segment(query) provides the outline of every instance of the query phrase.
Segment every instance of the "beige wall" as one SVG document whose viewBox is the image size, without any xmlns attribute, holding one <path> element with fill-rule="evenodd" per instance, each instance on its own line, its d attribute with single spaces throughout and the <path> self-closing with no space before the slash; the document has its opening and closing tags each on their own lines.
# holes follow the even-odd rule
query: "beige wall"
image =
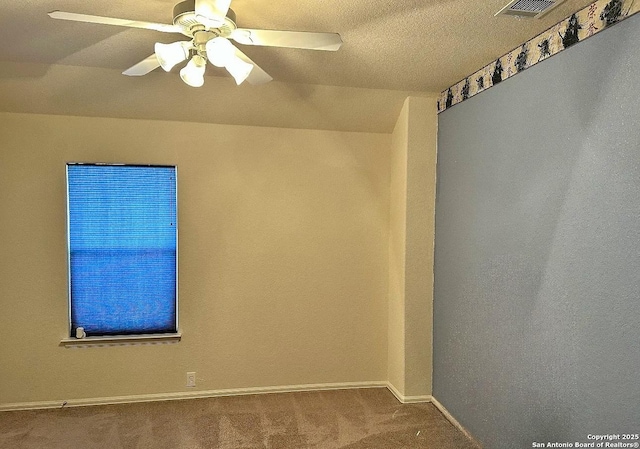
<svg viewBox="0 0 640 449">
<path fill-rule="evenodd" d="M 408 97 L 409 112 L 407 178 L 407 207 L 405 295 L 406 371 L 405 394 L 409 397 L 418 397 L 432 394 L 433 281 L 433 267 L 434 253 L 437 133 L 436 98 Z"/>
<path fill-rule="evenodd" d="M 185 371 L 197 371 L 198 390 L 342 382 L 385 381 L 387 376 L 387 322 L 389 211 L 389 176 L 391 135 L 198 124 L 189 123 L 0 113 L 0 326 L 0 404 L 185 391 Z M 175 164 L 179 167 L 179 278 L 181 343 L 170 345 L 66 349 L 58 346 L 67 333 L 67 284 L 65 218 L 65 165 L 66 161 L 88 161 Z"/>
<path fill-rule="evenodd" d="M 418 400 L 431 395 L 432 379 L 432 315 L 433 293 L 433 251 L 435 215 L 435 177 L 437 138 L 436 98 L 407 97 L 393 133 L 390 172 L 389 300 L 388 305 L 389 334 L 388 341 L 388 379 L 398 394 L 407 400 Z"/>
<path fill-rule="evenodd" d="M 405 387 L 405 269 L 406 248 L 407 162 L 409 110 L 406 100 L 392 134 L 392 143 L 390 159 L 389 258 L 388 334 L 388 380 L 400 394 L 404 395 Z"/>
</svg>

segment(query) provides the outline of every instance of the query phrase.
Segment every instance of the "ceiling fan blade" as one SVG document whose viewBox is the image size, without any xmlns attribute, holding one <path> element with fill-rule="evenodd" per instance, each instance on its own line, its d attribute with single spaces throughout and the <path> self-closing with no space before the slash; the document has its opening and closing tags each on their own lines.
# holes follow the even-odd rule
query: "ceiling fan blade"
<svg viewBox="0 0 640 449">
<path fill-rule="evenodd" d="M 81 14 L 58 11 L 54 11 L 47 14 L 52 18 L 79 22 L 103 24 L 146 29 L 164 32 L 173 33 L 181 33 L 180 28 L 173 25 L 148 22 L 114 18 Z"/>
<path fill-rule="evenodd" d="M 262 69 L 254 62 L 240 50 L 234 46 L 235 51 L 235 55 L 244 61 L 253 65 L 254 66 L 246 80 L 248 82 L 253 85 L 257 85 L 262 84 L 269 82 L 274 79 Z"/>
<path fill-rule="evenodd" d="M 195 0 L 195 10 L 196 16 L 200 16 L 214 22 L 213 26 L 218 26 L 224 23 L 224 20 L 230 7 L 231 0 Z"/>
<path fill-rule="evenodd" d="M 233 33 L 231 37 L 237 42 L 242 44 L 249 45 L 283 47 L 331 51 L 337 51 L 343 42 L 339 34 L 335 33 L 302 32 L 296 31 L 261 30 L 253 29 L 237 28 Z"/>
<path fill-rule="evenodd" d="M 153 54 L 131 67 L 123 72 L 124 75 L 131 76 L 142 76 L 147 74 L 159 67 L 160 65 L 157 58 L 155 54 Z"/>
</svg>

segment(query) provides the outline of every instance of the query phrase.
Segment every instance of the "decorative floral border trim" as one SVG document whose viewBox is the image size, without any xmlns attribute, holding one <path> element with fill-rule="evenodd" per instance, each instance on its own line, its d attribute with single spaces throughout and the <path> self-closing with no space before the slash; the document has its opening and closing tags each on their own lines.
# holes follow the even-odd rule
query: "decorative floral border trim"
<svg viewBox="0 0 640 449">
<path fill-rule="evenodd" d="M 477 94 L 571 46 L 640 11 L 640 0 L 598 0 L 526 42 L 522 45 L 477 71 L 441 93 L 437 101 L 438 113 Z"/>
</svg>

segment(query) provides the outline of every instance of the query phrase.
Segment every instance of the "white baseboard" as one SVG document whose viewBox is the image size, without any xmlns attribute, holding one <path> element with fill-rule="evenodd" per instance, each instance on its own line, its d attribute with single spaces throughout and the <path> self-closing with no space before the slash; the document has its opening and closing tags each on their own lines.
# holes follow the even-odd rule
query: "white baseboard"
<svg viewBox="0 0 640 449">
<path fill-rule="evenodd" d="M 128 403 L 191 399 L 243 395 L 310 391 L 333 390 L 364 388 L 375 388 L 388 387 L 388 383 L 384 381 L 371 381 L 369 382 L 352 382 L 296 385 L 261 387 L 198 391 L 192 391 L 167 393 L 120 396 L 62 400 L 0 404 L 0 411 L 30 410 L 87 406 Z"/>
<path fill-rule="evenodd" d="M 136 395 L 91 398 L 50 401 L 28 402 L 0 404 L 0 412 L 7 411 L 45 409 L 102 405 L 143 402 L 147 402 L 204 398 L 245 395 L 310 391 L 335 390 L 365 388 L 381 388 L 386 387 L 402 404 L 432 402 L 447 419 L 479 448 L 483 448 L 480 444 L 451 414 L 442 404 L 431 395 L 413 396 L 404 396 L 392 383 L 385 381 L 370 381 L 368 382 L 353 382 L 276 386 L 213 390 Z"/>
<path fill-rule="evenodd" d="M 431 402 L 433 398 L 431 395 L 411 396 L 406 396 L 400 393 L 398 389 L 394 385 L 387 381 L 386 387 L 390 390 L 399 401 L 404 404 L 409 403 L 418 403 Z"/>
<path fill-rule="evenodd" d="M 403 396 L 396 387 L 388 381 L 386 385 L 390 392 L 403 404 L 412 403 L 416 403 L 431 402 L 443 415 L 450 423 L 464 434 L 478 449 L 482 449 L 482 445 L 473 437 L 471 433 L 466 430 L 453 416 L 440 402 L 431 395 L 417 396 Z"/>
<path fill-rule="evenodd" d="M 471 440 L 474 445 L 479 449 L 482 449 L 482 445 L 475 439 L 471 433 L 466 430 L 436 398 L 432 397 L 431 401 L 439 410 L 451 423 L 455 427 L 463 433 L 467 438 Z"/>
</svg>

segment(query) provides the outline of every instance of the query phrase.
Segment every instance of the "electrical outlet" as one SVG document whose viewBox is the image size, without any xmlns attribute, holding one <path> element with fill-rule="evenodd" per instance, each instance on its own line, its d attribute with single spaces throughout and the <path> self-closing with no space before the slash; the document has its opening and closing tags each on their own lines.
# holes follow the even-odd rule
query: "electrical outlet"
<svg viewBox="0 0 640 449">
<path fill-rule="evenodd" d="M 187 377 L 186 386 L 189 387 L 195 387 L 196 385 L 196 373 L 194 372 L 187 372 Z"/>
</svg>

